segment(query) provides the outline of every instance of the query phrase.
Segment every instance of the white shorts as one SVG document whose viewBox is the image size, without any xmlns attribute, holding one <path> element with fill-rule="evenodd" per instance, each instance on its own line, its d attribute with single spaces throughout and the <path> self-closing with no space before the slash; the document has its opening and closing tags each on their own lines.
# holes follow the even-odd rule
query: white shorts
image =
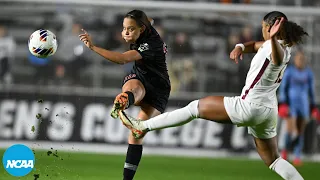
<svg viewBox="0 0 320 180">
<path fill-rule="evenodd" d="M 240 126 L 244 126 L 248 127 L 248 133 L 252 135 L 257 138 L 264 139 L 269 139 L 277 135 L 277 117 L 278 115 L 277 108 L 271 108 L 260 105 L 243 100 L 239 95 L 235 97 L 224 97 L 224 105 L 227 113 L 230 119 L 235 125 Z"/>
</svg>

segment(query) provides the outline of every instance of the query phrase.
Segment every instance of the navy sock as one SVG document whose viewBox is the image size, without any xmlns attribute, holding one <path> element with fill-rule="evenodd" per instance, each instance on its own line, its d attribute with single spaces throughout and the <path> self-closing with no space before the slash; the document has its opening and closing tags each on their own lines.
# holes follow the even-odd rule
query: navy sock
<svg viewBox="0 0 320 180">
<path fill-rule="evenodd" d="M 132 92 L 128 91 L 124 92 L 127 94 L 128 94 L 128 103 L 126 108 L 129 108 L 133 103 L 134 105 L 135 101 L 134 94 Z"/>
<path fill-rule="evenodd" d="M 126 160 L 125 162 L 123 174 L 123 180 L 133 180 L 133 178 L 135 174 L 138 167 L 139 163 L 141 159 L 143 147 L 141 146 L 143 145 L 129 144 L 127 152 Z"/>
</svg>

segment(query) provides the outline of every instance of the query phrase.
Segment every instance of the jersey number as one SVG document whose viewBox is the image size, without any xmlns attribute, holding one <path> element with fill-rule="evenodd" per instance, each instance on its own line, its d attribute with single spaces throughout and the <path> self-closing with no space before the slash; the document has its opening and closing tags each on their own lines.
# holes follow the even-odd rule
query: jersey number
<svg viewBox="0 0 320 180">
<path fill-rule="evenodd" d="M 285 70 L 287 66 L 286 64 L 281 70 L 279 74 L 278 73 L 277 81 L 276 79 L 275 83 L 280 83 L 283 77 Z"/>
</svg>

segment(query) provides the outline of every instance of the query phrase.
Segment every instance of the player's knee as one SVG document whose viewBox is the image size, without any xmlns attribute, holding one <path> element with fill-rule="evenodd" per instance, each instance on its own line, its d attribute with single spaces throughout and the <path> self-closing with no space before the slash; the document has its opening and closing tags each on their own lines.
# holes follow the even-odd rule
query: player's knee
<svg viewBox="0 0 320 180">
<path fill-rule="evenodd" d="M 186 106 L 193 117 L 199 117 L 199 111 L 198 107 L 199 103 L 199 100 L 195 100 L 191 102 Z"/>
<path fill-rule="evenodd" d="M 277 160 L 280 156 L 277 154 L 275 154 L 273 155 L 268 158 L 264 160 L 265 164 L 269 167 L 276 161 L 277 161 Z"/>
</svg>

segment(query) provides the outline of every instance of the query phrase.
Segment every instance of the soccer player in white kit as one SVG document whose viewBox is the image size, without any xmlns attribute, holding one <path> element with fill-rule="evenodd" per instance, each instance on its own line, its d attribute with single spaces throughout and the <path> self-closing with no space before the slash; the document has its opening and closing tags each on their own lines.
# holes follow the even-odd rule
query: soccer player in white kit
<svg viewBox="0 0 320 180">
<path fill-rule="evenodd" d="M 240 126 L 244 126 L 248 127 L 248 132 L 253 136 L 256 146 L 257 151 L 261 158 L 270 169 L 274 171 L 286 180 L 302 180 L 303 178 L 295 168 L 288 162 L 280 157 L 278 151 L 276 135 L 278 107 L 276 92 L 281 82 L 281 79 L 289 61 L 291 54 L 291 47 L 297 44 L 301 43 L 303 36 L 308 34 L 300 26 L 293 22 L 289 21 L 282 12 L 274 11 L 267 14 L 262 21 L 262 31 L 265 42 L 250 42 L 243 44 L 238 44 L 230 54 L 231 59 L 238 63 L 238 58 L 242 59 L 242 53 L 256 53 L 252 61 L 241 96 L 232 97 L 210 96 L 197 100 L 193 101 L 183 108 L 157 116 L 146 121 L 140 121 L 129 116 L 123 111 L 120 112 L 120 118 L 125 126 L 131 129 L 136 138 L 142 137 L 149 131 L 171 127 L 180 126 L 193 120 L 199 118 L 220 123 L 231 123 Z"/>
</svg>

